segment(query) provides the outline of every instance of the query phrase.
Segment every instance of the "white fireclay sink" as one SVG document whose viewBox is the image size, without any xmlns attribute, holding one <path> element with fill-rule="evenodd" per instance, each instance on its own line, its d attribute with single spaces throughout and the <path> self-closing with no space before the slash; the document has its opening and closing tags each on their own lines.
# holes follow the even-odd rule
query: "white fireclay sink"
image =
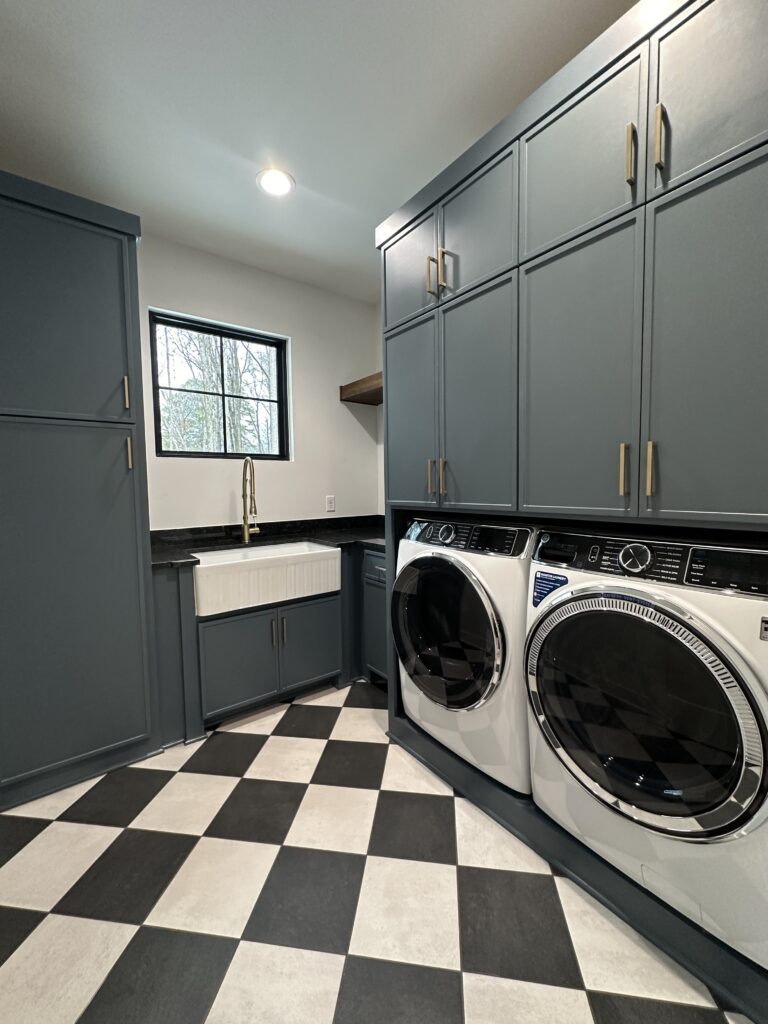
<svg viewBox="0 0 768 1024">
<path fill-rule="evenodd" d="M 239 609 L 287 601 L 313 595 L 340 590 L 341 550 L 308 541 L 300 541 L 194 553 L 199 562 L 194 568 L 196 612 L 200 616 L 209 616 Z"/>
</svg>

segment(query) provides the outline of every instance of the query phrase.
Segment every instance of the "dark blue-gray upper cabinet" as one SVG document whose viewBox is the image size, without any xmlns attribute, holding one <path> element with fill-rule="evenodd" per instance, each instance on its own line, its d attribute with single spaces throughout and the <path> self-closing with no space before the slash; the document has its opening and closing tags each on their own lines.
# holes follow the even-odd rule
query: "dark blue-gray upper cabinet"
<svg viewBox="0 0 768 1024">
<path fill-rule="evenodd" d="M 279 632 L 280 636 L 279 659 L 281 692 L 337 676 L 341 673 L 341 607 L 339 595 L 334 595 L 315 600 L 283 606 L 279 611 Z"/>
<path fill-rule="evenodd" d="M 641 515 L 661 518 L 716 519 L 722 522 L 768 523 L 768 475 L 765 471 L 768 408 L 765 385 L 768 380 L 768 290 L 764 284 L 768 261 L 768 219 L 765 212 L 768 193 L 768 145 L 730 163 L 648 205 L 647 219 L 643 372 L 643 451 Z"/>
<path fill-rule="evenodd" d="M 764 0 L 703 0 L 689 7 L 651 39 L 649 140 L 648 145 L 648 189 L 650 197 L 677 186 L 752 147 L 768 140 L 768 3 Z"/>
<path fill-rule="evenodd" d="M 485 279 L 514 265 L 517 259 L 517 149 L 513 148 L 476 174 L 441 203 L 439 215 L 440 247 L 438 254 L 438 286 L 441 301 L 446 301 Z"/>
<path fill-rule="evenodd" d="M 437 226 L 437 212 L 433 209 L 419 219 L 383 250 L 384 292 L 384 328 L 390 328 L 435 305 L 438 301 Z"/>
<path fill-rule="evenodd" d="M 454 508 L 480 507 L 507 510 L 516 509 L 517 448 L 517 272 L 513 273 L 440 308 L 440 457 L 438 463 L 438 487 L 441 505 Z"/>
<path fill-rule="evenodd" d="M 0 560 L 3 569 L 0 590 L 0 780 L 7 785 L 98 754 L 104 755 L 144 739 L 150 730 L 150 673 L 146 626 L 146 571 L 140 526 L 143 496 L 136 469 L 130 469 L 128 443 L 135 435 L 131 426 L 0 416 Z"/>
<path fill-rule="evenodd" d="M 385 386 L 385 418 L 387 465 L 387 499 L 393 502 L 407 502 L 416 506 L 437 504 L 437 315 L 434 313 L 386 336 L 384 342 Z"/>
<path fill-rule="evenodd" d="M 644 212 L 641 208 L 520 268 L 520 511 L 618 516 L 638 514 L 638 461 L 643 277 Z"/>
<path fill-rule="evenodd" d="M 140 388 L 139 375 L 134 369 L 128 338 L 134 328 L 129 323 L 131 282 L 129 277 L 135 242 L 126 236 L 32 206 L 0 198 L 0 276 L 3 297 L 0 306 L 0 412 L 106 420 L 131 420 L 130 393 Z"/>
<path fill-rule="evenodd" d="M 573 99 L 546 118 L 523 137 L 521 148 L 520 232 L 520 260 L 524 261 L 631 208 L 645 196 L 645 148 L 647 105 L 647 44 L 644 44 L 597 79 Z"/>
<path fill-rule="evenodd" d="M 278 692 L 278 609 L 201 621 L 198 626 L 203 714 L 207 720 L 223 717 Z"/>
</svg>

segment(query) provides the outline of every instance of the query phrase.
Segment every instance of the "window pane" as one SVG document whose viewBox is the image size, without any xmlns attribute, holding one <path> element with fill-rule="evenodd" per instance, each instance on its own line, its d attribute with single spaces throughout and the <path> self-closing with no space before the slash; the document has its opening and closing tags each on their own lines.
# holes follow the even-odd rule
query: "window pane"
<svg viewBox="0 0 768 1024">
<path fill-rule="evenodd" d="M 233 453 L 279 455 L 279 430 L 278 405 L 274 403 L 249 399 L 227 398 L 227 450 Z"/>
<path fill-rule="evenodd" d="M 155 327 L 158 385 L 165 387 L 221 392 L 221 371 L 220 340 L 218 336 L 183 328 L 157 323 Z"/>
<path fill-rule="evenodd" d="M 225 389 L 226 393 L 251 398 L 276 400 L 278 396 L 277 391 L 277 351 L 275 347 L 236 339 L 223 338 Z"/>
<path fill-rule="evenodd" d="M 162 447 L 164 451 L 213 452 L 224 452 L 222 402 L 220 397 L 178 391 L 159 390 Z"/>
</svg>

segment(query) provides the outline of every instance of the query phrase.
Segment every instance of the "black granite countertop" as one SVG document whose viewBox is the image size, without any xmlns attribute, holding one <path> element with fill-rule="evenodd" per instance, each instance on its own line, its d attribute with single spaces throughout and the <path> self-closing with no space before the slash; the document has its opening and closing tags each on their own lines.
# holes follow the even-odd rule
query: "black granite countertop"
<svg viewBox="0 0 768 1024">
<path fill-rule="evenodd" d="M 260 524 L 260 533 L 251 540 L 250 546 L 308 540 L 334 547 L 356 544 L 382 551 L 385 547 L 383 516 L 348 517 L 332 521 L 326 519 Z M 178 567 L 197 564 L 198 560 L 190 553 L 242 547 L 241 526 L 231 526 L 165 531 L 153 531 L 151 535 L 152 567 Z"/>
</svg>

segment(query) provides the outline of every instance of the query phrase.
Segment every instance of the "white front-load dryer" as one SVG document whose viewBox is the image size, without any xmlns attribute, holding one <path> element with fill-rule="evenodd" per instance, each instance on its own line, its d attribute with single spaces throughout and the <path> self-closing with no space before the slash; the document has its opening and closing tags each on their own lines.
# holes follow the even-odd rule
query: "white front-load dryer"
<svg viewBox="0 0 768 1024">
<path fill-rule="evenodd" d="M 525 654 L 529 704 L 533 798 L 537 805 L 598 854 L 707 930 L 764 967 L 768 967 L 768 810 L 766 803 L 766 723 L 768 719 L 768 552 L 652 540 L 638 541 L 552 532 L 541 534 L 532 560 L 528 607 L 528 634 Z"/>
<path fill-rule="evenodd" d="M 525 609 L 533 531 L 526 528 L 447 521 L 420 520 L 412 522 L 398 548 L 397 573 L 392 592 L 391 623 L 399 661 L 402 698 L 407 716 L 437 740 L 488 775 L 520 793 L 530 794 L 530 772 L 523 653 L 525 634 Z"/>
</svg>

